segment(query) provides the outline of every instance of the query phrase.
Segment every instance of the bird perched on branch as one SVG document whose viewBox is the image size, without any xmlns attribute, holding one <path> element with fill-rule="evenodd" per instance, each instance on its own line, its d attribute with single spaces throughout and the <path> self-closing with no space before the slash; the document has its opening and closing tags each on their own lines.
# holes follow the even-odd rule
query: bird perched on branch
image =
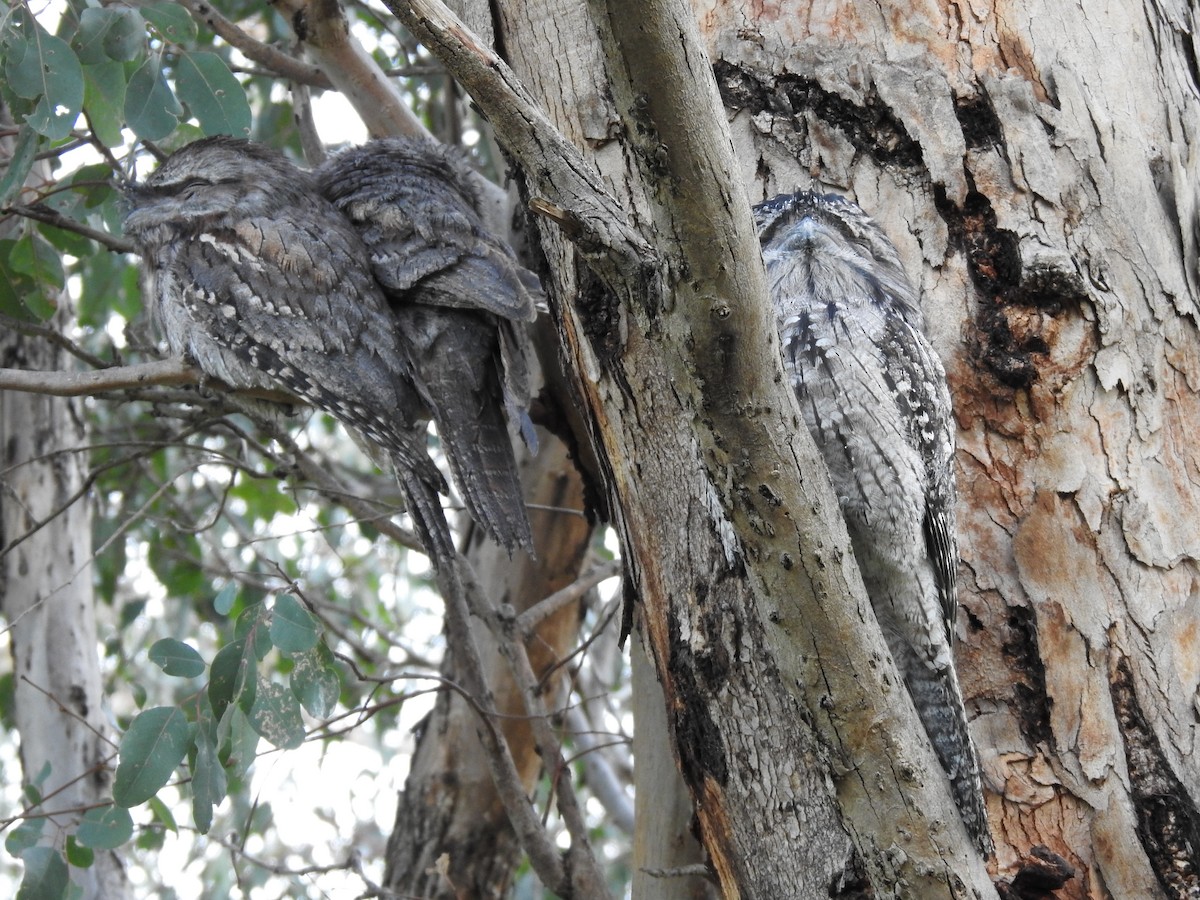
<svg viewBox="0 0 1200 900">
<path fill-rule="evenodd" d="M 413 377 L 431 411 L 447 457 L 470 513 L 511 552 L 517 545 L 533 551 L 509 429 L 511 424 L 533 448 L 535 441 L 527 413 L 529 388 L 521 328 L 536 317 L 535 298 L 541 293 L 536 277 L 518 264 L 511 248 L 484 228 L 469 171 L 455 156 L 427 142 L 386 137 L 345 151 L 329 159 L 315 172 L 322 194 L 354 223 L 369 251 L 370 267 L 412 349 Z"/>
<path fill-rule="evenodd" d="M 124 230 L 139 246 L 150 282 L 150 302 L 173 353 L 188 356 L 204 373 L 237 388 L 284 388 L 339 419 L 390 455 L 407 499 L 414 526 L 437 566 L 455 557 L 455 547 L 438 497 L 448 486 L 428 453 L 425 425 L 430 417 L 430 398 L 418 371 L 425 337 L 405 333 L 411 323 L 397 316 L 372 272 L 368 250 L 356 228 L 319 192 L 314 178 L 268 147 L 239 139 L 218 136 L 190 143 L 168 158 L 145 182 L 127 191 L 131 207 Z M 519 505 L 508 512 L 524 523 L 524 509 Z"/>
<path fill-rule="evenodd" d="M 954 443 L 951 403 L 944 370 L 926 338 L 920 305 L 890 240 L 856 204 L 838 196 L 806 192 L 775 197 L 754 208 L 785 363 L 802 415 L 828 467 L 867 592 L 894 660 L 937 755 L 950 780 L 953 796 L 969 833 L 985 855 L 991 851 L 978 759 L 970 738 L 964 704 L 952 657 L 953 628 L 957 611 Z"/>
</svg>

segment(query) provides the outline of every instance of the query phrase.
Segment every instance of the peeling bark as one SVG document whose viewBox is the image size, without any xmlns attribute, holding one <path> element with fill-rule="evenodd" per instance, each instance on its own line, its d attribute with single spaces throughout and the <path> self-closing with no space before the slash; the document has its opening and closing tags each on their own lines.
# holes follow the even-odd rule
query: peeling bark
<svg viewBox="0 0 1200 900">
<path fill-rule="evenodd" d="M 750 15 L 738 4 L 697 1 L 696 6 L 719 73 L 745 175 L 765 196 L 811 183 L 850 193 L 885 226 L 921 284 L 933 337 L 950 374 L 958 419 L 962 598 L 959 664 L 988 778 L 1000 874 L 1015 885 L 1039 866 L 1037 846 L 1075 871 L 1053 887 L 1055 897 L 1189 897 L 1200 854 L 1195 828 L 1200 790 L 1195 702 L 1199 686 L 1200 453 L 1190 435 L 1200 426 L 1199 118 L 1196 8 L 1176 1 L 1127 8 L 1048 4 L 779 3 Z"/>
</svg>

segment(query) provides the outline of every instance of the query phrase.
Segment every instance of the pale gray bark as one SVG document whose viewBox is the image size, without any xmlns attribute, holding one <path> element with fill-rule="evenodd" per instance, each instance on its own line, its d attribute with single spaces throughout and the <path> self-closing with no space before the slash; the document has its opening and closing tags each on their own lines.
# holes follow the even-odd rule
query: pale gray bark
<svg viewBox="0 0 1200 900">
<path fill-rule="evenodd" d="M 89 504 L 78 496 L 87 471 L 86 438 L 77 401 L 37 394 L 0 392 L 0 447 L 4 448 L 0 486 L 0 534 L 4 545 L 1 610 L 9 627 L 14 677 L 14 719 L 20 738 L 20 757 L 27 784 L 50 772 L 37 786 L 45 802 L 30 812 L 38 817 L 54 812 L 43 824 L 42 843 L 62 849 L 65 832 L 72 832 L 86 810 L 110 798 L 114 746 L 104 714 L 91 569 L 91 520 Z M 92 868 L 72 873 L 85 898 L 115 898 L 125 895 L 125 875 L 115 854 L 100 851 Z M 0 347 L 6 365 L 42 370 L 59 369 L 66 355 L 49 345 L 8 335 Z"/>
<path fill-rule="evenodd" d="M 13 666 L 13 717 L 19 737 L 23 784 L 35 784 L 43 803 L 29 811 L 43 823 L 39 844 L 61 850 L 85 811 L 110 799 L 115 748 L 104 712 L 92 571 L 92 513 L 83 491 L 88 465 L 87 436 L 79 400 L 0 390 L 0 601 L 0 613 L 8 630 Z M 52 371 L 67 368 L 69 355 L 54 343 L 9 333 L 0 336 L 0 368 Z M 70 873 L 84 900 L 125 897 L 128 885 L 118 856 L 101 850 L 90 868 Z M 8 162 L 11 140 L 0 140 L 0 174 Z M 56 327 L 67 321 L 68 305 L 64 296 Z M 10 122 L 7 109 L 0 102 L 0 124 Z"/>
<path fill-rule="evenodd" d="M 704 851 L 693 832 L 694 816 L 691 794 L 681 776 L 671 745 L 671 732 L 662 698 L 662 691 L 647 649 L 638 634 L 630 650 L 634 691 L 633 704 L 636 727 L 634 739 L 636 814 L 633 856 L 632 897 L 664 900 L 703 900 L 720 896 L 706 868 Z"/>
</svg>

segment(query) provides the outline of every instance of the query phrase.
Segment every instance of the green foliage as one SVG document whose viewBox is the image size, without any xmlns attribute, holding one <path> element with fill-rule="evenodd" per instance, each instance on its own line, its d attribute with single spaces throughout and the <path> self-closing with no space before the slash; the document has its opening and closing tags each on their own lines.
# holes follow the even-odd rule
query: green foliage
<svg viewBox="0 0 1200 900">
<path fill-rule="evenodd" d="M 126 123 L 142 140 L 157 141 L 170 135 L 183 113 L 183 107 L 167 82 L 163 72 L 160 59 L 153 55 L 148 57 L 135 69 L 128 82 L 123 110 Z"/>
<path fill-rule="evenodd" d="M 151 24 L 153 32 L 164 42 L 180 45 L 191 43 L 197 36 L 197 28 L 191 16 L 185 8 L 175 3 L 162 2 L 142 7 L 141 12 Z"/>
<path fill-rule="evenodd" d="M 208 688 L 208 698 L 218 719 L 222 719 L 230 704 L 236 702 L 244 711 L 248 711 L 254 704 L 257 688 L 252 641 L 240 639 L 224 647 L 213 660 L 211 678 Z"/>
<path fill-rule="evenodd" d="M 80 62 L 86 66 L 104 63 L 109 61 L 130 62 L 138 57 L 145 43 L 146 23 L 140 13 L 134 8 L 109 6 L 111 7 L 89 7 L 83 10 L 73 44 Z"/>
<path fill-rule="evenodd" d="M 216 743 L 211 737 L 206 729 L 199 729 L 190 759 L 190 766 L 192 773 L 192 809 L 195 826 L 200 833 L 208 833 L 212 824 L 214 808 L 224 800 L 228 789 L 228 780 L 224 769 L 219 761 Z"/>
<path fill-rule="evenodd" d="M 32 817 L 23 819 L 19 825 L 8 832 L 5 841 L 5 849 L 11 856 L 20 857 L 28 849 L 37 845 L 40 839 L 46 820 L 43 818 Z"/>
<path fill-rule="evenodd" d="M 332 713 L 340 694 L 340 680 L 330 651 L 324 643 L 319 643 L 310 650 L 298 653 L 294 658 L 295 663 L 290 680 L 291 687 L 297 699 L 308 713 L 317 718 L 328 718 Z"/>
<path fill-rule="evenodd" d="M 130 839 L 133 829 L 133 822 L 128 810 L 120 806 L 112 805 L 89 810 L 84 814 L 75 837 L 79 845 L 87 848 L 102 849 L 113 849 L 120 846 Z M 79 865 L 73 861 L 72 865 Z"/>
<path fill-rule="evenodd" d="M 120 154 L 124 149 L 126 127 L 141 140 L 169 139 L 190 121 L 199 123 L 194 135 L 222 133 L 249 136 L 253 122 L 245 84 L 230 69 L 228 47 L 211 48 L 211 35 L 202 39 L 189 13 L 178 5 L 166 2 L 135 8 L 124 6 L 85 6 L 78 16 L 62 15 L 55 35 L 23 3 L 0 9 L 0 95 L 19 128 L 11 162 L 0 174 L 0 226 L 4 225 L 3 211 L 10 203 L 28 207 L 41 203 L 93 228 L 118 232 L 121 213 L 119 198 L 111 188 L 99 189 L 96 182 L 125 177 L 105 162 L 58 182 L 50 193 L 30 174 L 37 155 L 69 150 L 73 131 L 84 123 L 97 144 Z M 87 272 L 87 264 L 65 264 L 62 252 L 80 261 L 99 255 L 95 242 L 54 226 L 25 222 L 18 235 L 0 227 L 0 314 L 27 320 L 47 320 L 57 308 L 54 299 L 73 270 Z M 107 268 L 108 281 L 124 279 L 114 269 L 129 270 L 127 260 Z M 117 295 L 127 302 L 131 292 L 126 287 Z M 127 317 L 132 311 L 126 302 L 122 311 Z"/>
<path fill-rule="evenodd" d="M 295 695 L 286 687 L 277 683 L 265 683 L 258 692 L 253 706 L 247 715 L 255 731 L 280 749 L 294 749 L 299 747 L 305 739 L 305 733 L 300 704 Z"/>
<path fill-rule="evenodd" d="M 26 125 L 19 130 L 7 168 L 0 180 L 0 207 L 4 206 L 21 188 L 25 182 L 35 159 L 38 146 L 38 135 L 31 126 Z"/>
<path fill-rule="evenodd" d="M 320 634 L 318 621 L 295 597 L 285 594 L 278 597 L 273 607 L 269 633 L 272 644 L 287 653 L 302 653 L 316 647 Z"/>
<path fill-rule="evenodd" d="M 304 707 L 330 713 L 341 679 L 327 648 L 322 645 L 320 622 L 292 595 L 279 595 L 270 611 L 257 602 L 245 606 L 238 617 L 232 640 L 219 649 L 211 661 L 207 685 L 200 693 L 188 695 L 178 706 L 145 709 L 132 720 L 122 740 L 113 794 L 117 805 L 128 808 L 155 799 L 186 757 L 191 774 L 192 808 L 196 829 L 204 834 L 212 825 L 214 808 L 225 799 L 231 779 L 243 777 L 253 760 L 259 736 L 283 749 L 295 749 L 306 739 L 300 697 L 310 698 Z M 153 644 L 148 656 L 169 676 L 193 679 L 207 670 L 202 657 L 193 647 L 166 637 Z M 274 651 L 287 656 L 298 654 L 304 665 L 291 667 L 293 678 L 300 671 L 299 684 L 288 685 L 262 676 L 259 665 Z M 218 605 L 230 610 L 236 607 L 236 593 L 223 588 Z M 166 821 L 161 804 L 156 815 Z"/>
<path fill-rule="evenodd" d="M 205 671 L 203 659 L 195 649 L 179 641 L 167 638 L 158 640 L 150 649 L 148 657 L 168 675 L 189 678 L 197 677 Z"/>
<path fill-rule="evenodd" d="M 60 140 L 68 134 L 82 108 L 84 92 L 82 67 L 72 48 L 62 39 L 48 33 L 24 7 L 17 7 L 9 18 L 5 32 L 0 35 L 0 44 L 5 50 L 4 71 L 9 89 L 18 97 L 30 102 L 23 120 L 34 130 L 52 140 Z"/>
<path fill-rule="evenodd" d="M 180 99 L 188 106 L 206 134 L 226 134 L 244 136 L 250 134 L 251 114 L 244 91 L 223 60 L 213 52 L 198 51 L 193 53 L 181 52 L 177 64 L 177 88 Z"/>
<path fill-rule="evenodd" d="M 52 847 L 36 846 L 26 850 L 20 855 L 25 867 L 25 875 L 15 900 L 45 900 L 66 897 L 69 886 L 69 875 L 66 862 L 61 854 Z"/>
<path fill-rule="evenodd" d="M 34 233 L 29 233 L 19 240 L 0 239 L 0 286 L 0 313 L 19 319 L 48 319 L 53 313 L 55 307 L 43 291 L 35 274 L 38 270 L 36 263 L 38 254 L 34 244 Z"/>
<path fill-rule="evenodd" d="M 69 865 L 78 868 L 88 868 L 94 863 L 95 853 L 91 846 L 86 846 L 76 839 L 75 835 L 68 835 L 66 843 L 66 860 Z"/>
<path fill-rule="evenodd" d="M 159 707 L 143 711 L 133 720 L 121 741 L 120 759 L 113 788 L 114 800 L 121 806 L 130 807 L 143 803 L 165 785 L 187 752 L 190 738 L 187 719 L 179 708 Z"/>
<path fill-rule="evenodd" d="M 24 6 L 16 6 L 0 24 L 0 36 L 9 103 L 18 120 L 49 141 L 60 141 L 69 134 L 81 112 L 86 111 L 103 143 L 113 147 L 121 143 L 120 125 L 126 125 L 144 140 L 167 138 L 186 111 L 197 118 L 205 133 L 250 134 L 251 115 L 245 91 L 222 55 L 193 47 L 199 33 L 188 11 L 172 3 L 157 3 L 136 9 L 120 6 L 86 7 L 77 20 L 65 16 L 61 21 L 62 36 L 52 35 Z"/>
</svg>

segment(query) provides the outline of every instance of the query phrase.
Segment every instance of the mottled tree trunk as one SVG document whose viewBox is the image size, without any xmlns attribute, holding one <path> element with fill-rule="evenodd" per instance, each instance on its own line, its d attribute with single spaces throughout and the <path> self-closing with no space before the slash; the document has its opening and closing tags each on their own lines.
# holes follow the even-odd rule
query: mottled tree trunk
<svg viewBox="0 0 1200 900">
<path fill-rule="evenodd" d="M 932 338 L 947 367 L 956 404 L 962 561 L 958 661 L 985 770 L 997 857 L 988 865 L 1020 897 L 1051 888 L 1063 897 L 1191 897 L 1200 893 L 1200 767 L 1196 767 L 1200 519 L 1200 374 L 1197 158 L 1200 134 L 1194 6 L 1180 2 L 1100 9 L 1044 3 L 693 3 L 726 108 L 736 160 L 724 157 L 725 123 L 710 114 L 704 60 L 677 5 L 513 0 L 500 5 L 505 56 L 554 124 L 585 157 L 629 218 L 606 230 L 583 218 L 599 208 L 576 191 L 580 161 L 560 168 L 539 151 L 553 144 L 487 83 L 495 69 L 426 35 L 470 86 L 553 218 L 595 241 L 580 256 L 553 224 L 542 228 L 563 348 L 587 408 L 583 420 L 615 509 L 667 707 L 668 725 L 712 867 L 728 896 L 987 896 L 992 888 L 966 846 L 945 786 L 885 656 L 810 441 L 781 436 L 798 421 L 786 397 L 744 231 L 746 202 L 808 186 L 848 192 L 886 228 L 920 287 Z M 629 246 L 596 245 L 628 226 L 652 249 L 630 264 Z"/>
<path fill-rule="evenodd" d="M 77 402 L 41 394 L 0 392 L 0 441 L 3 475 L 0 479 L 0 537 L 4 546 L 1 609 L 9 626 L 14 678 L 14 720 L 21 739 L 21 760 L 25 783 L 34 783 L 45 802 L 30 811 L 42 824 L 42 843 L 63 849 L 65 837 L 86 810 L 109 799 L 115 745 L 106 738 L 109 732 L 103 710 L 91 568 L 91 520 L 89 503 L 77 498 L 86 473 L 85 434 Z M 64 354 L 50 344 L 7 334 L 0 342 L 0 366 L 43 372 L 63 368 Z M 76 871 L 72 876 L 87 898 L 124 896 L 124 875 L 115 854 L 99 851 L 92 869 Z M 58 814 L 40 820 L 50 810 Z"/>
<path fill-rule="evenodd" d="M 794 402 L 783 387 L 772 316 L 764 303 L 758 249 L 750 231 L 746 195 L 732 177 L 727 138 L 705 57 L 687 34 L 689 11 L 668 2 L 626 9 L 618 5 L 529 3 L 503 5 L 509 61 L 560 130 L 585 154 L 653 249 L 643 271 L 611 270 L 612 260 L 580 259 L 552 225 L 543 229 L 564 349 L 587 405 L 589 438 L 597 444 L 666 702 L 669 728 L 683 773 L 695 799 L 696 823 L 712 869 L 728 897 L 828 897 L 903 884 L 921 897 L 950 896 L 969 883 L 985 896 L 987 877 L 971 856 L 945 785 L 920 773 L 937 771 L 910 707 L 890 699 L 881 636 L 864 630 L 865 603 L 827 480 L 798 478 L 796 469 L 821 471 L 807 434 L 798 431 Z M 557 204 L 556 175 L 527 165 L 526 175 Z M 832 784 L 823 761 L 832 746 L 844 770 Z M 823 605 L 821 597 L 852 592 L 852 601 Z M 863 721 L 848 725 L 843 711 L 859 710 Z M 641 809 L 654 805 L 654 794 L 638 797 Z M 645 896 L 657 896 L 650 881 L 641 881 Z M 893 842 L 903 845 L 906 858 L 890 852 Z"/>
<path fill-rule="evenodd" d="M 756 198 L 813 184 L 850 193 L 889 231 L 921 286 L 933 337 L 950 374 L 958 420 L 959 516 L 962 555 L 959 666 L 986 772 L 999 876 L 1028 879 L 1032 847 L 1043 844 L 1077 870 L 1056 897 L 1200 897 L 1200 775 L 1196 699 L 1200 676 L 1200 441 L 1200 340 L 1197 333 L 1200 134 L 1196 6 L 1178 2 L 1101 7 L 1050 3 L 780 3 L 749 16 L 741 3 L 696 3 L 718 72 L 745 176 Z"/>
<path fill-rule="evenodd" d="M 77 498 L 86 473 L 85 434 L 77 401 L 29 393 L 4 392 L 0 394 L 0 468 L 0 535 L 5 551 L 0 579 L 0 609 L 9 625 L 14 678 L 14 715 L 25 782 L 35 784 L 45 802 L 30 811 L 36 817 L 57 813 L 42 821 L 42 842 L 61 850 L 85 810 L 111 799 L 111 780 L 116 750 L 103 711 L 91 566 L 91 520 L 89 503 Z M 65 355 L 48 343 L 6 335 L 0 342 L 0 366 L 42 371 L 62 369 Z M 115 898 L 125 895 L 124 873 L 115 854 L 98 851 L 93 867 L 72 873 L 85 898 Z"/>
</svg>

